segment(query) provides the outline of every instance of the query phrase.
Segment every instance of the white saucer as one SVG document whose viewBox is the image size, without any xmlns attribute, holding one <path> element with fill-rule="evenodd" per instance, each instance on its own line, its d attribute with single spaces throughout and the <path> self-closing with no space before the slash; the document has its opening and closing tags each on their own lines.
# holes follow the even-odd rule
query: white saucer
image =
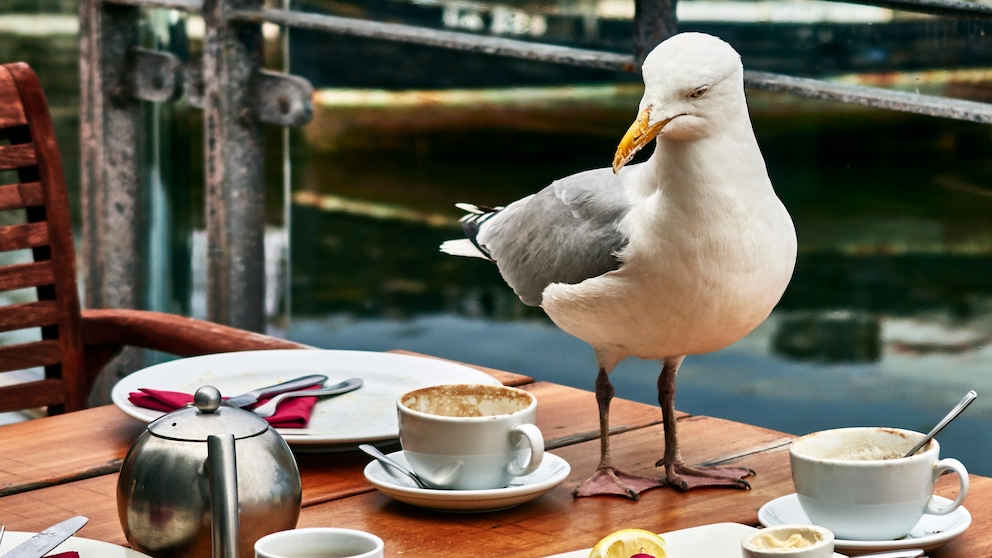
<svg viewBox="0 0 992 558">
<path fill-rule="evenodd" d="M 561 484 L 570 475 L 570 466 L 564 459 L 546 452 L 542 463 L 538 470 L 530 475 L 516 478 L 507 488 L 483 490 L 440 490 L 419 488 L 409 479 L 374 460 L 365 467 L 364 474 L 367 480 L 383 493 L 399 501 L 435 511 L 456 512 L 486 512 L 507 509 L 540 497 Z M 402 451 L 397 451 L 389 454 L 391 458 L 403 465 L 410 467 Z"/>
<path fill-rule="evenodd" d="M 972 521 L 971 514 L 963 505 L 949 514 L 940 516 L 925 513 L 917 524 L 908 535 L 900 539 L 883 541 L 835 540 L 835 548 L 842 551 L 855 552 L 880 551 L 919 548 L 929 551 L 942 545 L 961 535 L 970 525 Z M 765 527 L 789 523 L 807 524 L 811 522 L 801 507 L 795 493 L 773 500 L 761 507 L 758 513 L 759 522 Z M 934 500 L 941 505 L 951 504 L 951 500 L 935 495 Z"/>
</svg>

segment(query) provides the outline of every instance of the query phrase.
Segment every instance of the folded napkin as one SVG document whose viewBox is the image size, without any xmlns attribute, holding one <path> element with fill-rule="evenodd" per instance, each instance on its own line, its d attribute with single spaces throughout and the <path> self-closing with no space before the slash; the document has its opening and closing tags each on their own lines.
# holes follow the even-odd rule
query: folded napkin
<svg viewBox="0 0 992 558">
<path fill-rule="evenodd" d="M 45 556 L 45 558 L 79 558 L 78 552 L 72 551 L 64 552 L 56 554 L 50 554 Z"/>
<path fill-rule="evenodd" d="M 293 397 L 285 400 L 280 403 L 276 413 L 272 416 L 265 418 L 274 428 L 303 428 L 307 425 L 318 397 Z M 160 411 L 169 412 L 186 406 L 193 402 L 193 394 L 147 388 L 140 388 L 139 391 L 130 392 L 128 401 L 137 406 Z M 261 399 L 257 404 L 247 407 L 249 410 L 266 402 L 269 399 Z M 315 389 L 321 386 L 314 386 L 307 389 Z"/>
</svg>

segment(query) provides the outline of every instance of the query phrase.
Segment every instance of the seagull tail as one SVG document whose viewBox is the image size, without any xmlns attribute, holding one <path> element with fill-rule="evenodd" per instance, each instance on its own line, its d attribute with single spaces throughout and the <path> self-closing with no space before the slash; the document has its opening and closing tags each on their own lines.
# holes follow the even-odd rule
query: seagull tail
<svg viewBox="0 0 992 558">
<path fill-rule="evenodd" d="M 458 239 L 456 240 L 450 240 L 443 242 L 440 246 L 440 251 L 450 255 L 468 257 L 474 257 L 484 259 L 490 259 L 481 251 L 468 239 Z"/>
</svg>

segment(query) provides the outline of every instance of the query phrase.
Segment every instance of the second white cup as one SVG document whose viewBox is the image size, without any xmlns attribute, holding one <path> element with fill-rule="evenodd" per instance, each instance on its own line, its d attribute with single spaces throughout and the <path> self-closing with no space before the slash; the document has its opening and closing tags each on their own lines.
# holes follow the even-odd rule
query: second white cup
<svg viewBox="0 0 992 558">
<path fill-rule="evenodd" d="M 832 429 L 814 433 L 795 439 L 790 446 L 790 458 L 794 485 L 800 505 L 813 523 L 830 529 L 838 539 L 861 540 L 891 540 L 906 536 L 925 513 L 939 515 L 950 513 L 959 507 L 968 492 L 969 484 L 968 472 L 958 460 L 939 458 L 940 447 L 935 439 L 911 457 L 903 457 L 924 435 L 920 433 L 901 429 L 874 427 Z M 951 471 L 958 475 L 960 488 L 956 499 L 945 507 L 933 501 L 934 484 L 941 474 Z"/>
<path fill-rule="evenodd" d="M 485 384 L 452 384 L 422 388 L 405 394 L 397 400 L 400 440 L 406 459 L 417 474 L 434 488 L 466 490 L 492 489 L 506 487 L 514 477 L 527 475 L 536 471 L 542 462 L 544 453 L 543 435 L 535 424 L 537 401 L 533 395 L 520 389 Z"/>
</svg>

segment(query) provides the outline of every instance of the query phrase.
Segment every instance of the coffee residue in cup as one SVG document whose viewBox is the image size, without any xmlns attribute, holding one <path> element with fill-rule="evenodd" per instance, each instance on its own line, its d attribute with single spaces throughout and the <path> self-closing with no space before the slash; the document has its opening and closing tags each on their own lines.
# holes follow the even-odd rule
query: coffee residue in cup
<svg viewBox="0 0 992 558">
<path fill-rule="evenodd" d="M 402 404 L 407 408 L 429 414 L 451 417 L 481 417 L 511 414 L 526 408 L 531 404 L 531 399 L 526 393 L 497 386 L 462 384 L 452 384 L 420 389 L 410 393 L 403 399 Z"/>
<path fill-rule="evenodd" d="M 876 446 L 869 446 L 850 449 L 846 451 L 841 455 L 835 458 L 840 459 L 862 461 L 871 461 L 897 459 L 904 456 L 906 452 L 898 450 Z"/>
<path fill-rule="evenodd" d="M 818 458 L 854 461 L 878 461 L 902 458 L 912 445 L 912 440 L 897 432 L 890 432 L 887 437 L 884 432 L 873 432 L 869 431 L 853 433 L 829 439 L 832 443 L 824 444 L 819 448 L 808 453 Z"/>
</svg>

